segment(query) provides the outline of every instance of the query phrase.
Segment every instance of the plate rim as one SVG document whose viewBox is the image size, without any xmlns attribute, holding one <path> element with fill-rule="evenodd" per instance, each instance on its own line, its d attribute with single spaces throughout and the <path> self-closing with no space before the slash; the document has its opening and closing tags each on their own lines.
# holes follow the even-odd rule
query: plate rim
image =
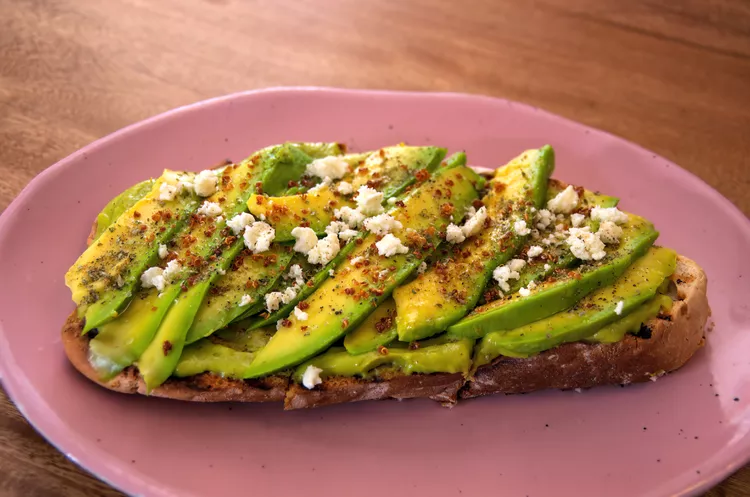
<svg viewBox="0 0 750 497">
<path fill-rule="evenodd" d="M 155 124 L 167 122 L 187 113 L 239 99 L 287 93 L 304 93 L 314 97 L 319 94 L 373 98 L 424 98 L 483 101 L 489 104 L 502 103 L 536 113 L 567 126 L 597 134 L 660 160 L 669 165 L 673 174 L 681 175 L 681 179 L 699 188 L 740 226 L 750 234 L 750 220 L 740 209 L 704 180 L 666 158 L 633 142 L 607 131 L 592 127 L 532 105 L 499 97 L 468 93 L 390 90 L 376 89 L 353 89 L 319 86 L 280 86 L 241 91 L 197 101 L 162 112 L 131 124 L 97 139 L 51 165 L 32 178 L 0 215 L 0 246 L 11 231 L 9 221 L 29 196 L 52 176 L 62 173 L 74 165 L 77 160 L 115 140 L 125 139 Z M 25 377 L 10 377 L 7 373 L 15 362 L 8 350 L 4 329 L 0 324 L 0 381 L 9 398 L 31 426 L 52 446 L 75 464 L 96 478 L 125 493 L 147 491 L 159 495 L 172 495 L 171 491 L 156 487 L 149 480 L 120 473 L 118 483 L 113 482 L 115 473 L 105 476 L 107 455 L 104 460 L 103 468 L 96 470 L 70 452 L 63 450 L 62 444 L 81 451 L 74 439 L 58 443 L 48 435 L 49 421 L 30 418 L 23 402 L 39 395 L 37 391 L 28 386 L 24 389 Z M 735 446 L 731 454 L 726 450 L 705 461 L 701 478 L 686 478 L 687 471 L 664 482 L 657 488 L 646 493 L 642 497 L 695 495 L 716 485 L 750 461 L 750 433 L 746 433 Z M 35 401 L 46 403 L 40 398 Z M 682 485 L 676 480 L 685 481 Z"/>
</svg>

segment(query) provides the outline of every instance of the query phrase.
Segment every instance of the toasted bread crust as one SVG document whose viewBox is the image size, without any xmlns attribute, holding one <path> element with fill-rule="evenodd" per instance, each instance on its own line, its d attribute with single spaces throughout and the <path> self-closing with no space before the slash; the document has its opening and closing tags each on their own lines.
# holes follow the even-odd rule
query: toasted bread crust
<svg viewBox="0 0 750 497">
<path fill-rule="evenodd" d="M 223 402 L 227 401 L 244 402 L 262 402 L 283 401 L 288 384 L 288 377 L 272 376 L 258 380 L 241 380 L 225 378 L 211 373 L 204 373 L 186 378 L 171 378 L 148 394 L 152 396 L 197 402 Z M 81 335 L 83 324 L 74 311 L 68 318 L 62 331 L 62 339 L 68 359 L 77 370 L 92 381 L 108 389 L 122 393 L 147 395 L 146 385 L 135 367 L 129 367 L 109 381 L 101 381 L 88 361 L 89 345 L 89 338 Z"/>
<path fill-rule="evenodd" d="M 584 388 L 608 384 L 625 384 L 648 381 L 682 366 L 704 343 L 704 330 L 710 311 L 706 296 L 707 282 L 705 273 L 695 262 L 679 255 L 676 269 L 671 278 L 677 289 L 674 303 L 669 315 L 654 318 L 643 324 L 652 331 L 649 339 L 628 335 L 620 342 L 609 344 L 589 344 L 581 342 L 565 344 L 526 359 L 499 357 L 490 364 L 480 367 L 461 390 L 460 397 L 464 399 L 497 393 L 524 393 L 548 388 L 565 389 Z"/>
<path fill-rule="evenodd" d="M 455 404 L 459 390 L 463 386 L 465 379 L 463 373 L 438 373 L 433 374 L 395 375 L 389 378 L 374 380 L 367 380 L 350 377 L 334 377 L 327 379 L 313 389 L 309 390 L 295 383 L 291 383 L 287 392 L 284 404 L 285 410 L 319 407 L 334 404 L 367 400 L 427 398 L 447 404 Z"/>
</svg>

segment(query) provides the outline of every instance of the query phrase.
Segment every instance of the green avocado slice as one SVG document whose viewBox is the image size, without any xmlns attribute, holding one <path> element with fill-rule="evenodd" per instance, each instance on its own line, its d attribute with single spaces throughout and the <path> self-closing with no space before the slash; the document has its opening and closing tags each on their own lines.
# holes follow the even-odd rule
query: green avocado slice
<svg viewBox="0 0 750 497">
<path fill-rule="evenodd" d="M 354 355 L 341 347 L 333 347 L 324 353 L 300 365 L 294 372 L 292 378 L 297 383 L 302 384 L 304 374 L 308 367 L 312 366 L 320 369 L 320 375 L 322 379 L 333 376 L 360 377 L 369 377 L 377 368 L 388 367 L 402 374 L 461 373 L 466 374 L 470 371 L 474 340 L 469 339 L 447 340 L 442 336 L 419 343 L 419 348 L 413 348 L 403 343 L 397 343 L 386 349 Z"/>
<path fill-rule="evenodd" d="M 397 308 L 396 322 L 399 340 L 407 342 L 422 339 L 441 332 L 459 320 L 475 306 L 494 269 L 509 260 L 525 241 L 528 235 L 517 234 L 513 227 L 515 221 L 522 221 L 531 226 L 532 207 L 539 208 L 544 204 L 549 177 L 554 169 L 554 153 L 552 147 L 546 146 L 535 150 L 528 150 L 497 171 L 489 186 L 489 192 L 484 198 L 488 220 L 477 234 L 452 247 L 443 246 L 438 254 L 444 255 L 421 276 L 394 291 L 394 298 Z"/>
<path fill-rule="evenodd" d="M 185 344 L 187 333 L 210 286 L 222 271 L 226 271 L 233 258 L 240 252 L 243 242 L 242 238 L 232 237 L 230 231 L 225 228 L 226 220 L 245 211 L 248 196 L 259 186 L 265 191 L 275 193 L 286 188 L 290 178 L 299 177 L 313 158 L 303 152 L 294 144 L 285 144 L 264 149 L 239 165 L 227 167 L 220 180 L 220 189 L 207 201 L 219 202 L 224 208 L 225 220 L 216 223 L 214 231 L 207 230 L 206 220 L 198 219 L 185 237 L 198 242 L 193 244 L 195 253 L 186 260 L 196 257 L 205 262 L 197 265 L 202 269 L 196 272 L 188 270 L 180 282 L 172 284 L 163 291 L 168 294 L 175 293 L 175 299 L 156 332 L 152 341 L 138 360 L 138 366 L 148 391 L 164 382 L 173 372 Z"/>
<path fill-rule="evenodd" d="M 516 357 L 526 357 L 552 348 L 563 343 L 581 340 L 594 334 L 599 330 L 634 311 L 656 295 L 658 289 L 665 279 L 673 273 L 676 265 L 676 253 L 670 249 L 653 247 L 642 257 L 638 259 L 611 285 L 602 287 L 580 301 L 571 309 L 523 326 L 505 331 L 494 331 L 485 335 L 478 344 L 474 362 L 474 369 L 491 362 L 500 355 Z"/>
<path fill-rule="evenodd" d="M 668 312 L 674 303 L 668 295 L 658 294 L 652 299 L 622 318 L 602 328 L 591 336 L 584 339 L 584 341 L 594 343 L 615 343 L 621 341 L 627 333 L 636 334 L 640 329 L 642 324 L 652 318 L 657 316 L 662 311 Z"/>
<path fill-rule="evenodd" d="M 351 195 L 341 195 L 332 185 L 321 185 L 304 193 L 274 197 L 259 194 L 251 195 L 248 200 L 248 211 L 256 217 L 264 216 L 276 231 L 276 241 L 281 242 L 294 240 L 291 231 L 300 225 L 310 227 L 319 235 L 323 234 L 327 226 L 333 221 L 335 210 L 344 207 L 355 208 L 356 204 Z M 384 148 L 378 151 L 365 154 L 365 159 L 360 155 L 343 158 L 351 163 L 349 167 L 360 166 L 348 174 L 341 180 L 351 183 L 354 193 L 362 186 L 367 185 L 383 193 L 384 201 L 401 193 L 410 185 L 414 183 L 416 173 L 423 169 L 431 173 L 437 168 L 446 153 L 446 149 L 435 147 L 412 147 L 403 145 Z"/>
<path fill-rule="evenodd" d="M 110 201 L 97 216 L 96 226 L 93 238 L 93 242 L 112 224 L 126 211 L 145 196 L 151 191 L 156 180 L 150 179 L 132 186 Z"/>
<path fill-rule="evenodd" d="M 156 259 L 159 244 L 171 238 L 182 226 L 199 205 L 199 200 L 194 194 L 183 193 L 169 200 L 161 200 L 161 188 L 163 184 L 175 185 L 184 180 L 190 181 L 193 174 L 165 170 L 164 174 L 154 182 L 149 192 L 120 215 L 78 259 L 65 275 L 66 285 L 71 289 L 73 300 L 78 306 L 78 314 L 85 319 L 84 334 L 115 318 L 132 297 L 142 272 Z"/>
<path fill-rule="evenodd" d="M 249 378 L 259 377 L 293 366 L 322 351 L 360 323 L 408 277 L 434 248 L 446 227 L 455 217 L 440 207 L 445 203 L 442 197 L 449 188 L 453 191 L 449 197 L 454 204 L 456 213 L 462 213 L 477 197 L 475 185 L 481 183 L 481 178 L 466 166 L 440 170 L 415 189 L 396 207 L 389 213 L 404 226 L 386 237 L 411 245 L 407 254 L 398 253 L 388 257 L 379 254 L 378 243 L 384 241 L 372 233 L 364 238 L 337 270 L 335 278 L 326 280 L 312 295 L 298 305 L 308 316 L 308 320 L 300 321 L 294 316 L 284 322 L 265 348 L 261 349 L 244 375 Z M 385 248 L 387 244 L 381 243 L 380 247 Z"/>
<path fill-rule="evenodd" d="M 345 336 L 344 341 L 344 346 L 350 354 L 360 354 L 376 350 L 381 346 L 385 346 L 394 341 L 397 337 L 397 332 L 395 320 L 396 312 L 396 305 L 394 299 L 390 298 L 384 302 L 374 311 L 354 330 Z"/>
<path fill-rule="evenodd" d="M 455 337 L 464 337 L 479 338 L 490 332 L 513 329 L 534 321 L 547 317 L 572 306 L 587 294 L 603 286 L 609 285 L 622 275 L 632 262 L 646 252 L 659 235 L 650 222 L 633 214 L 629 214 L 627 222 L 622 226 L 623 232 L 619 245 L 608 252 L 606 257 L 598 261 L 590 261 L 572 270 L 555 272 L 552 277 L 538 284 L 529 296 L 523 297 L 517 293 L 507 295 L 502 298 L 476 308 L 462 320 L 448 328 L 448 334 Z"/>
</svg>

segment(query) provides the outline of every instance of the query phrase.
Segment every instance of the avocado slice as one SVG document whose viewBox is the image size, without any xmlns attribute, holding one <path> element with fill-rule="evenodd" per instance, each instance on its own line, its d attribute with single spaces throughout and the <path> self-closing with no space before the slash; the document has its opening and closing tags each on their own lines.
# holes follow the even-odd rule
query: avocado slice
<svg viewBox="0 0 750 497">
<path fill-rule="evenodd" d="M 500 355 L 515 357 L 526 357 L 552 348 L 563 343 L 581 340 L 594 334 L 599 330 L 636 310 L 645 302 L 653 298 L 663 281 L 674 272 L 676 264 L 676 253 L 671 249 L 652 247 L 644 256 L 638 259 L 611 285 L 600 288 L 580 301 L 571 309 L 517 328 L 503 331 L 493 331 L 485 335 L 479 342 L 475 356 L 474 368 L 490 363 Z"/>
<path fill-rule="evenodd" d="M 632 262 L 643 255 L 658 237 L 658 233 L 650 222 L 633 214 L 628 214 L 629 220 L 622 226 L 623 232 L 619 245 L 608 252 L 606 257 L 598 261 L 589 261 L 574 269 L 554 272 L 552 277 L 539 283 L 531 295 L 523 297 L 518 294 L 508 294 L 502 298 L 476 308 L 462 320 L 448 328 L 448 334 L 455 337 L 464 337 L 479 338 L 493 331 L 513 329 L 554 314 L 572 306 L 587 294 L 603 286 L 609 285 L 622 275 Z"/>
<path fill-rule="evenodd" d="M 385 346 L 394 341 L 397 337 L 397 332 L 395 320 L 396 312 L 396 305 L 394 299 L 390 298 L 386 300 L 374 311 L 353 331 L 345 336 L 344 341 L 344 346 L 350 354 L 360 354 L 376 350 L 381 346 Z"/>
<path fill-rule="evenodd" d="M 192 343 L 213 333 L 240 317 L 246 311 L 262 303 L 264 295 L 269 291 L 288 267 L 293 255 L 291 247 L 273 243 L 269 251 L 259 254 L 252 254 L 248 249 L 243 249 L 238 256 L 233 258 L 229 269 L 212 284 L 207 295 L 203 300 L 188 331 L 186 343 Z M 249 302 L 242 301 L 250 298 Z"/>
<path fill-rule="evenodd" d="M 245 374 L 249 378 L 260 377 L 297 364 L 323 350 L 359 324 L 415 270 L 438 243 L 447 225 L 478 197 L 474 186 L 482 182 L 481 178 L 467 166 L 440 170 L 405 197 L 402 204 L 392 209 L 389 213 L 404 226 L 390 235 L 411 246 L 408 252 L 387 257 L 380 255 L 376 244 L 382 241 L 375 234 L 368 234 L 336 271 L 336 277 L 325 281 L 312 295 L 298 305 L 308 314 L 308 320 L 300 321 L 295 317 L 281 322 L 278 330 L 266 347 L 260 350 Z M 443 195 L 451 199 L 455 207 L 454 212 L 450 213 L 440 207 L 445 203 Z M 452 195 L 445 195 L 449 188 Z"/>
<path fill-rule="evenodd" d="M 642 324 L 650 319 L 656 317 L 661 311 L 669 312 L 674 302 L 668 295 L 658 294 L 654 298 L 639 307 L 624 317 L 602 328 L 591 336 L 583 339 L 583 341 L 594 343 L 615 343 L 621 341 L 627 333 L 634 334 L 639 332 Z"/>
<path fill-rule="evenodd" d="M 154 338 L 138 360 L 139 370 L 149 390 L 163 383 L 173 372 L 185 343 L 187 333 L 202 302 L 211 284 L 228 266 L 241 249 L 244 240 L 232 236 L 230 231 L 223 227 L 227 220 L 216 223 L 216 230 L 211 232 L 200 219 L 191 228 L 186 237 L 197 242 L 193 244 L 195 255 L 204 262 L 200 271 L 188 271 L 181 283 L 174 283 L 164 290 L 165 293 L 175 293 L 175 299 L 155 334 Z M 208 201 L 220 203 L 224 208 L 224 216 L 229 219 L 245 210 L 248 196 L 259 187 L 272 193 L 286 189 L 289 179 L 301 174 L 313 158 L 303 152 L 294 144 L 285 144 L 264 149 L 238 165 L 227 167 L 220 180 L 221 187 Z"/>
<path fill-rule="evenodd" d="M 96 227 L 94 232 L 93 241 L 96 241 L 102 233 L 124 213 L 144 197 L 151 191 L 156 180 L 150 179 L 132 186 L 110 201 L 97 216 Z"/>
<path fill-rule="evenodd" d="M 382 192 L 384 200 L 398 195 L 414 182 L 416 173 L 423 169 L 431 173 L 437 168 L 446 153 L 446 149 L 435 147 L 414 147 L 399 145 L 364 154 L 342 157 L 350 163 L 350 167 L 359 166 L 341 180 L 351 183 L 354 191 L 365 184 Z M 304 193 L 274 197 L 258 194 L 251 195 L 248 201 L 248 211 L 256 217 L 264 216 L 276 231 L 276 241 L 281 242 L 295 240 L 290 231 L 301 225 L 310 227 L 320 236 L 334 218 L 334 210 L 347 206 L 353 208 L 357 205 L 351 196 L 344 196 L 337 192 L 329 185 L 322 185 Z"/>
<path fill-rule="evenodd" d="M 497 171 L 489 186 L 489 191 L 483 200 L 489 221 L 480 232 L 457 245 L 440 249 L 441 258 L 421 276 L 394 291 L 394 298 L 397 308 L 396 321 L 399 339 L 406 342 L 422 339 L 443 331 L 464 316 L 475 306 L 495 268 L 509 260 L 520 248 L 526 239 L 526 235 L 521 235 L 511 228 L 516 220 L 522 220 L 530 226 L 532 217 L 531 207 L 539 208 L 545 203 L 548 180 L 554 168 L 554 153 L 552 147 L 547 146 L 534 150 L 528 150 Z"/>
<path fill-rule="evenodd" d="M 305 371 L 310 365 L 321 369 L 320 376 L 324 378 L 333 376 L 360 377 L 367 378 L 387 367 L 389 371 L 407 375 L 414 374 L 449 373 L 462 373 L 466 375 L 470 371 L 474 340 L 468 339 L 449 340 L 442 336 L 422 342 L 416 348 L 404 343 L 398 342 L 387 348 L 355 355 L 340 347 L 333 347 L 324 353 L 302 364 L 295 369 L 292 379 L 301 384 Z"/>
<path fill-rule="evenodd" d="M 156 258 L 159 244 L 171 238 L 175 232 L 181 228 L 185 221 L 199 205 L 197 196 L 187 193 L 175 196 L 172 200 L 161 200 L 161 186 L 165 184 L 176 185 L 182 180 L 191 180 L 193 174 L 165 170 L 161 177 L 156 180 L 147 194 L 119 216 L 96 241 L 87 248 L 65 275 L 66 285 L 71 289 L 73 300 L 78 306 L 78 314 L 85 319 L 83 334 L 115 318 L 132 296 L 141 274 Z"/>
</svg>

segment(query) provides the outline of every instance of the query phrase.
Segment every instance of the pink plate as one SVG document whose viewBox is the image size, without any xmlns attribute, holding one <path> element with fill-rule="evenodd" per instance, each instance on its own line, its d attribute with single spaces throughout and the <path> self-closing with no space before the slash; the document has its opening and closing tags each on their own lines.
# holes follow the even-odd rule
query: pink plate
<svg viewBox="0 0 750 497">
<path fill-rule="evenodd" d="M 484 97 L 450 94 L 423 94 L 300 88 L 243 93 L 191 105 L 136 124 L 88 146 L 41 173 L 0 217 L 0 369 L 5 387 L 20 410 L 48 440 L 80 465 L 129 494 L 160 496 L 267 496 L 389 495 L 620 496 L 669 496 L 694 494 L 718 482 L 750 458 L 750 264 L 750 223 L 735 207 L 700 180 L 666 160 L 625 141 L 525 105 Z M 288 140 L 338 140 L 359 151 L 404 141 L 413 144 L 439 144 L 453 150 L 466 149 L 473 164 L 497 166 L 524 149 L 550 143 L 557 149 L 558 178 L 619 196 L 623 207 L 650 218 L 662 231 L 660 242 L 698 261 L 707 270 L 715 326 L 706 346 L 685 368 L 654 383 L 627 387 L 602 387 L 581 393 L 556 391 L 467 401 L 450 410 L 426 400 L 363 403 L 299 412 L 282 412 L 279 405 L 201 405 L 114 394 L 96 386 L 71 369 L 62 350 L 59 329 L 73 307 L 62 276 L 82 250 L 94 215 L 116 193 L 165 167 L 201 170 L 227 157 L 237 160 L 264 146 Z"/>
</svg>

